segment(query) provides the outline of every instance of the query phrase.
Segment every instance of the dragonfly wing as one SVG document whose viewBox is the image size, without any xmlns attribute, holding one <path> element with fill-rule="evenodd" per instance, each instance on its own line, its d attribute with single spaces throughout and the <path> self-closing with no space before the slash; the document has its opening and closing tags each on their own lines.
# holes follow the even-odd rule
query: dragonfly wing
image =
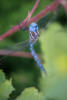
<svg viewBox="0 0 67 100">
<path fill-rule="evenodd" d="M 13 45 L 14 46 L 9 46 L 3 50 L 12 50 L 16 51 L 19 50 L 19 51 L 23 50 L 29 46 L 29 40 L 25 40 L 25 41 L 20 42 Z"/>
<path fill-rule="evenodd" d="M 11 55 L 18 51 L 20 51 L 28 47 L 29 45 L 29 40 L 25 40 L 27 41 L 17 43 L 17 44 L 12 45 L 14 46 L 10 46 L 0 51 L 5 52 L 5 50 L 7 50 L 7 54 L 5 54 L 5 56 L 0 59 L 0 62 L 4 60 L 7 56 Z"/>
</svg>

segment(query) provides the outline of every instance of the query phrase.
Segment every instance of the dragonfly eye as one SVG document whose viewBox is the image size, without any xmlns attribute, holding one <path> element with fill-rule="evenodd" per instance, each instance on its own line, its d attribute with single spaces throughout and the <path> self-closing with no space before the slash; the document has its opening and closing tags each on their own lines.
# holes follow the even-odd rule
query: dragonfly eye
<svg viewBox="0 0 67 100">
<path fill-rule="evenodd" d="M 37 32 L 38 30 L 38 26 L 34 26 L 33 31 L 33 32 Z"/>
<path fill-rule="evenodd" d="M 38 30 L 38 26 L 34 21 L 31 25 L 30 23 L 29 30 L 30 31 L 37 32 Z"/>
</svg>

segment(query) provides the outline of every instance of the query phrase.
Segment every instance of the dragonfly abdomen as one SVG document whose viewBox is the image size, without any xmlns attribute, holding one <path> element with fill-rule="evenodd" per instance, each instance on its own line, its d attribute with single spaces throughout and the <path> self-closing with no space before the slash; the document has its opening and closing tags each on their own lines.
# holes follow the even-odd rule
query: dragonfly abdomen
<svg viewBox="0 0 67 100">
<path fill-rule="evenodd" d="M 40 69 L 44 72 L 46 72 L 46 71 L 41 63 L 40 58 L 39 60 L 37 53 L 36 55 L 35 51 L 33 47 L 33 43 L 30 43 L 30 50 L 33 57 Z"/>
</svg>

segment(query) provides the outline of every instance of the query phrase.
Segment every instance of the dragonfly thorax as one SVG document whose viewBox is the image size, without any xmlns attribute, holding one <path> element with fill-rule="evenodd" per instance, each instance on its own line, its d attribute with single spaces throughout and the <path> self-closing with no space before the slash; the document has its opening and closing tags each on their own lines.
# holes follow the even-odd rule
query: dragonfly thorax
<svg viewBox="0 0 67 100">
<path fill-rule="evenodd" d="M 30 23 L 29 29 L 30 37 L 30 41 L 32 42 L 36 42 L 36 39 L 37 41 L 40 35 L 38 30 L 38 26 L 34 21 L 31 25 Z"/>
</svg>

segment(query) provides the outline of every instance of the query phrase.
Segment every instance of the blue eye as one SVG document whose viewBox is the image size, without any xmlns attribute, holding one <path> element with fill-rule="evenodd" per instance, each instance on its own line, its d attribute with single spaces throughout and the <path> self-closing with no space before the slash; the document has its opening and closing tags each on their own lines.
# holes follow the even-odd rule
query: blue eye
<svg viewBox="0 0 67 100">
<path fill-rule="evenodd" d="M 38 26 L 36 26 L 37 31 L 38 30 Z"/>
<path fill-rule="evenodd" d="M 38 26 L 35 22 L 31 24 L 30 24 L 29 29 L 30 33 L 32 30 L 33 32 L 38 31 Z"/>
</svg>

